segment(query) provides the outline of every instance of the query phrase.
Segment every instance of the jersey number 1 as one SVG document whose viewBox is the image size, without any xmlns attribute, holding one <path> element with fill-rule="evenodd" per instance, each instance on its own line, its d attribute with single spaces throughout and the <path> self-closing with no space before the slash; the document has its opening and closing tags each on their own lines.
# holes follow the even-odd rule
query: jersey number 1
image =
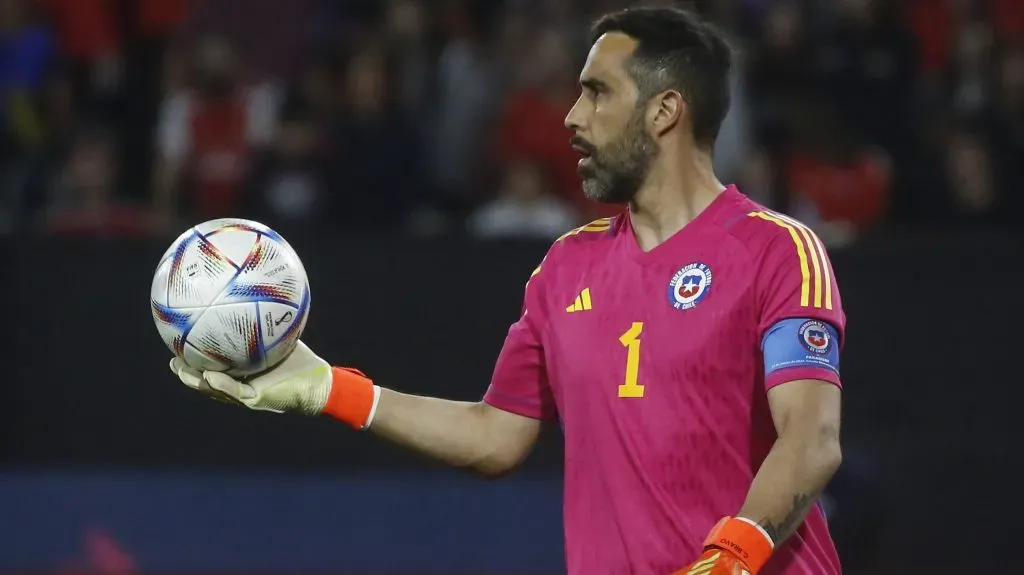
<svg viewBox="0 0 1024 575">
<path fill-rule="evenodd" d="M 633 322 L 630 328 L 619 339 L 622 345 L 627 348 L 627 356 L 624 383 L 618 386 L 618 398 L 642 398 L 644 394 L 644 386 L 638 383 L 638 377 L 640 358 L 640 348 L 641 344 L 640 337 L 643 327 L 643 322 Z"/>
</svg>

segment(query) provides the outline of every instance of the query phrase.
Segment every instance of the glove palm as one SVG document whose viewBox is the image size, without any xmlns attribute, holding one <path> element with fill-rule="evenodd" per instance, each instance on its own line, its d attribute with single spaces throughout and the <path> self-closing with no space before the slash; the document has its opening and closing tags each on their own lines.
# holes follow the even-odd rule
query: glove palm
<svg viewBox="0 0 1024 575">
<path fill-rule="evenodd" d="M 224 373 L 198 370 L 189 366 L 180 358 L 171 359 L 170 368 L 186 386 L 219 400 L 242 405 L 253 410 L 278 413 L 294 412 L 313 416 L 322 412 L 331 390 L 331 366 L 311 351 L 301 340 L 293 352 L 277 366 L 260 374 L 242 379 L 232 377 Z"/>
</svg>

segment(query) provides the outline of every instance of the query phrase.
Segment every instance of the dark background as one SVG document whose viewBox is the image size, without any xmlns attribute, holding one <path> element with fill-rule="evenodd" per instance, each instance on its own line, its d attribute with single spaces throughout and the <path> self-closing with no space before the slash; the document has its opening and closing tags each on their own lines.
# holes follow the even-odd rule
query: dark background
<svg viewBox="0 0 1024 575">
<path fill-rule="evenodd" d="M 284 234 L 302 256 L 312 287 L 311 317 L 304 340 L 334 363 L 357 365 L 385 386 L 467 400 L 481 397 L 508 326 L 519 313 L 524 282 L 555 236 L 613 210 L 583 200 L 562 120 L 578 91 L 573 83 L 588 48 L 585 26 L 595 14 L 635 2 L 592 0 L 0 0 L 0 406 L 0 573 L 546 575 L 562 572 L 561 437 L 551 429 L 520 472 L 488 483 L 441 467 L 328 421 L 251 413 L 197 398 L 172 377 L 146 301 L 157 258 L 179 232 L 208 218 L 228 216 L 256 218 Z M 1020 292 L 1024 246 L 1024 3 L 1014 0 L 721 0 L 687 2 L 730 33 L 740 53 L 731 110 L 715 148 L 716 172 L 755 199 L 806 222 L 829 247 L 850 325 L 843 352 L 845 463 L 823 500 L 847 573 L 858 575 L 1024 572 L 1018 553 L 1020 502 Z"/>
</svg>

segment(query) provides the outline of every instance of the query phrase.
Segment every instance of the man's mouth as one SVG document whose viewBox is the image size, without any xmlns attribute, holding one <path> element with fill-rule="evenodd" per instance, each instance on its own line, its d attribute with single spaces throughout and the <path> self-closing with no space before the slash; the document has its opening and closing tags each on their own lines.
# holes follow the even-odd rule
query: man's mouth
<svg viewBox="0 0 1024 575">
<path fill-rule="evenodd" d="M 573 137 L 570 142 L 573 149 L 580 154 L 582 158 L 586 159 L 592 157 L 592 147 L 579 137 Z"/>
<path fill-rule="evenodd" d="M 577 171 L 581 172 L 589 167 L 593 164 L 592 153 L 592 147 L 580 138 L 574 136 L 571 140 L 571 146 L 581 157 L 577 164 Z"/>
</svg>

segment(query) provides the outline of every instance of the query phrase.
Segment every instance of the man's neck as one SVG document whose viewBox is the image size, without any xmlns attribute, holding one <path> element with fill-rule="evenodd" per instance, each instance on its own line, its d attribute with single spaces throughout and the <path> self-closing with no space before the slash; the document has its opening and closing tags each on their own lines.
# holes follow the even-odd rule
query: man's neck
<svg viewBox="0 0 1024 575">
<path fill-rule="evenodd" d="M 714 175 L 709 154 L 701 154 L 690 163 L 682 162 L 671 163 L 657 162 L 629 207 L 633 230 L 641 248 L 646 252 L 661 244 L 692 221 L 712 203 L 725 188 Z"/>
</svg>

